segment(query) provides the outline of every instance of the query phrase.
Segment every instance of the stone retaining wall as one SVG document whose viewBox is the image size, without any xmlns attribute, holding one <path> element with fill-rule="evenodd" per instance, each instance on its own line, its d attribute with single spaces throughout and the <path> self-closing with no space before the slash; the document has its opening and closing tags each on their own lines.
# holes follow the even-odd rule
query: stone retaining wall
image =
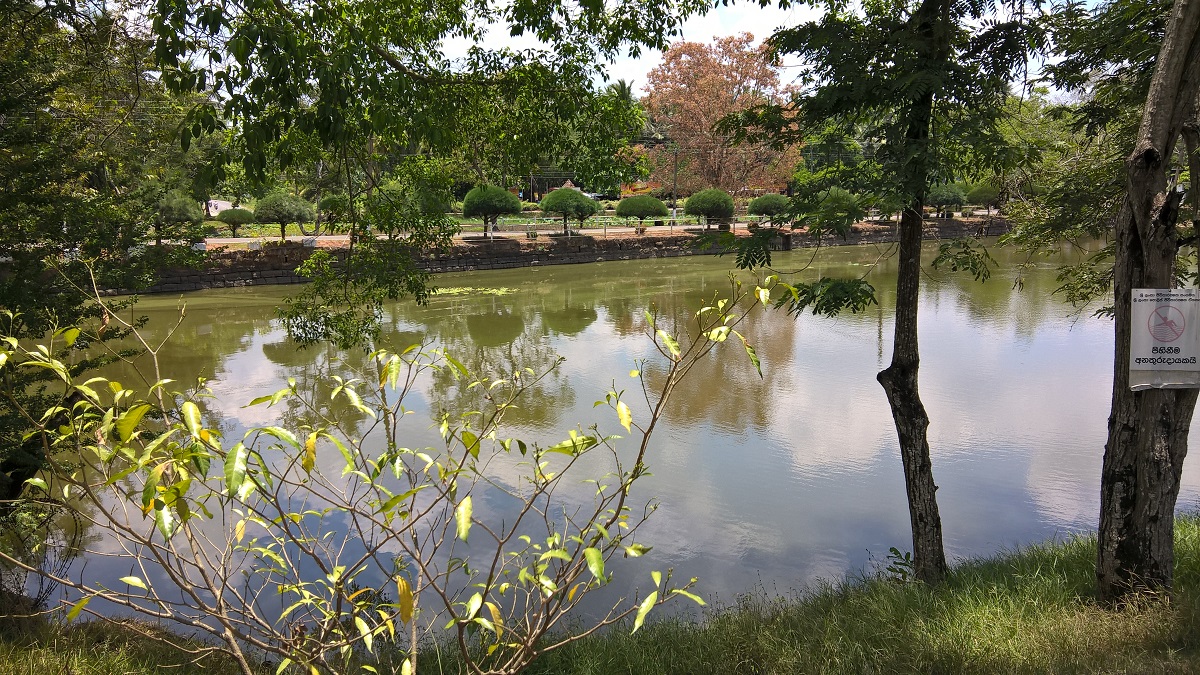
<svg viewBox="0 0 1200 675">
<path fill-rule="evenodd" d="M 655 234 L 643 236 L 615 236 L 607 238 L 589 236 L 524 239 L 467 240 L 458 243 L 449 251 L 427 255 L 419 264 L 423 269 L 436 273 L 499 269 L 606 261 L 677 257 L 716 253 L 698 248 L 694 233 Z M 174 293 L 213 288 L 303 283 L 307 280 L 294 271 L 316 249 L 296 242 L 266 245 L 256 250 L 215 250 L 208 252 L 206 265 L 202 269 L 170 268 L 160 270 L 159 282 L 143 293 Z M 929 220 L 925 230 L 926 239 L 950 238 L 968 235 L 996 235 L 1007 231 L 1007 223 L 998 218 L 963 220 Z M 896 239 L 895 225 L 858 228 L 846 239 L 826 239 L 822 245 L 834 245 L 890 242 Z M 806 234 L 793 234 L 792 248 L 810 246 L 815 242 Z M 344 259 L 347 249 L 330 249 L 331 253 Z"/>
</svg>

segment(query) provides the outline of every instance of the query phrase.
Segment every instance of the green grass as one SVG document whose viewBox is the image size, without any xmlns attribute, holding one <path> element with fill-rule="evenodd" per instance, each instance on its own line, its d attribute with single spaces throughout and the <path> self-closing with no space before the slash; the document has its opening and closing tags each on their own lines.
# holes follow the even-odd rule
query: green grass
<svg viewBox="0 0 1200 675">
<path fill-rule="evenodd" d="M 233 660 L 222 655 L 211 655 L 199 658 L 146 637 L 146 635 L 164 634 L 162 629 L 145 623 L 115 624 L 98 621 L 88 621 L 68 625 L 44 624 L 33 631 L 24 631 L 19 635 L 7 634 L 0 641 L 0 675 L 112 675 L 130 673 L 186 675 L 234 675 L 240 672 Z"/>
<path fill-rule="evenodd" d="M 701 623 L 678 619 L 653 620 L 634 635 L 625 626 L 541 656 L 528 671 L 532 675 L 613 675 L 622 673 L 655 675 L 948 673 L 1200 673 L 1200 516 L 1178 518 L 1176 534 L 1176 588 L 1171 602 L 1147 600 L 1118 612 L 1104 608 L 1093 601 L 1095 539 L 1087 537 L 1029 547 L 1009 554 L 957 566 L 943 586 L 933 589 L 872 574 L 840 584 L 822 584 L 793 597 L 774 597 L 759 591 L 729 606 L 712 609 Z M 32 673 L 203 673 L 218 675 L 233 671 L 228 661 L 212 660 L 197 668 L 185 658 L 118 628 L 81 623 L 64 628 L 49 626 L 34 634 L 0 641 L 0 675 Z M 421 655 L 420 675 L 463 672 L 454 662 L 454 648 L 426 649 Z"/>
<path fill-rule="evenodd" d="M 1200 521 L 1195 516 L 1178 520 L 1176 588 L 1172 602 L 1145 602 L 1118 612 L 1102 608 L 1093 601 L 1095 537 L 1029 547 L 1014 553 L 957 566 L 944 586 L 934 589 L 875 576 L 812 589 L 796 598 L 773 598 L 759 593 L 712 612 L 702 624 L 673 620 L 657 621 L 631 636 L 628 631 L 613 631 L 542 657 L 529 672 L 547 675 L 638 673 L 679 674 L 772 673 L 1200 673 Z"/>
</svg>

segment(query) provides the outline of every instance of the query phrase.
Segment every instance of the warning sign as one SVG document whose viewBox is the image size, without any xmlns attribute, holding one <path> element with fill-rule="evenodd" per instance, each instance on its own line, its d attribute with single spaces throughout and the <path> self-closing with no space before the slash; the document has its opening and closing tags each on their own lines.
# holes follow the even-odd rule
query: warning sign
<svg viewBox="0 0 1200 675">
<path fill-rule="evenodd" d="M 1135 389 L 1156 388 L 1200 387 L 1200 298 L 1195 289 L 1133 289 L 1131 313 L 1131 346 L 1130 365 L 1131 387 Z"/>
</svg>

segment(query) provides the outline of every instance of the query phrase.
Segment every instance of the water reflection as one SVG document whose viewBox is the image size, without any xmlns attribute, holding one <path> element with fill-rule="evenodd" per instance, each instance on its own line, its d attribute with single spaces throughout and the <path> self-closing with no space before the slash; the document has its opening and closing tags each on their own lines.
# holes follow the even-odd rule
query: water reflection
<svg viewBox="0 0 1200 675">
<path fill-rule="evenodd" d="M 735 341 L 703 361 L 675 397 L 650 458 L 653 475 L 642 488 L 662 504 L 643 533 L 655 546 L 653 567 L 674 567 L 678 576 L 701 576 L 703 593 L 728 598 L 761 582 L 784 591 L 818 577 L 837 578 L 883 556 L 890 547 L 908 548 L 908 523 L 902 475 L 890 413 L 874 375 L 890 359 L 894 271 L 881 246 L 828 249 L 816 260 L 803 251 L 777 256 L 779 268 L 807 268 L 804 277 L 870 274 L 882 304 L 856 316 L 790 318 L 778 311 L 754 314 L 743 328 L 764 363 L 760 378 Z M 993 249 L 1002 268 L 984 285 L 963 276 L 927 271 L 921 296 L 922 392 L 931 420 L 930 437 L 950 557 L 989 555 L 1002 548 L 1096 525 L 1099 475 L 1111 385 L 1111 324 L 1078 314 L 1052 296 L 1057 261 L 1041 261 L 1019 272 L 1024 259 Z M 558 441 L 566 428 L 599 420 L 616 429 L 610 414 L 592 406 L 611 387 L 639 392 L 628 371 L 644 358 L 651 387 L 659 376 L 644 313 L 657 313 L 659 326 L 682 332 L 696 308 L 728 289 L 731 260 L 705 257 L 455 274 L 436 278 L 441 287 L 514 290 L 506 294 L 471 292 L 434 297 L 425 308 L 402 302 L 389 308 L 379 346 L 399 350 L 419 341 L 442 345 L 471 369 L 502 376 L 526 367 L 540 372 L 566 359 L 509 418 L 513 435 L 545 442 Z M 207 406 L 232 436 L 248 425 L 278 423 L 280 408 L 241 408 L 247 401 L 282 387 L 289 376 L 309 386 L 329 375 L 361 372 L 365 355 L 290 347 L 276 323 L 273 309 L 291 288 L 260 288 L 189 294 L 187 319 L 163 353 L 176 380 L 205 376 L 217 397 Z M 433 422 L 439 411 L 475 408 L 479 394 L 441 373 L 421 382 L 411 400 L 410 446 L 436 444 Z M 134 312 L 151 316 L 151 330 L 164 330 L 174 319 L 177 300 L 149 297 Z M 1186 465 L 1180 505 L 1195 505 L 1200 494 L 1200 474 Z M 636 395 L 630 401 L 636 418 L 648 412 Z"/>
</svg>

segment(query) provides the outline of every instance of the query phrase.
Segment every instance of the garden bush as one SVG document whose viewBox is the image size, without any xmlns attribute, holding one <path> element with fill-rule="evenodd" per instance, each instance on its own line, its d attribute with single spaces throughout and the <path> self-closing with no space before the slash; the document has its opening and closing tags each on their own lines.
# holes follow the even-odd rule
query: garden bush
<svg viewBox="0 0 1200 675">
<path fill-rule="evenodd" d="M 581 224 L 599 210 L 599 203 L 577 190 L 569 188 L 560 188 L 549 193 L 541 202 L 541 208 L 544 213 L 559 213 L 563 218 L 564 233 L 568 232 L 568 219 L 575 219 Z"/>
<path fill-rule="evenodd" d="M 791 201 L 785 196 L 780 194 L 765 194 L 750 201 L 747 212 L 751 215 L 774 216 L 787 211 Z"/>
<path fill-rule="evenodd" d="M 518 214 L 522 212 L 522 204 L 518 196 L 502 188 L 491 185 L 480 185 L 468 192 L 463 201 L 463 216 L 467 218 L 482 218 L 486 230 L 495 225 L 500 215 L 509 214 Z"/>
<path fill-rule="evenodd" d="M 649 217 L 666 217 L 669 213 L 667 207 L 661 200 L 649 195 L 636 195 L 621 200 L 616 206 L 616 216 L 630 218 L 637 218 L 640 222 Z"/>
<path fill-rule="evenodd" d="M 228 226 L 233 237 L 237 237 L 238 229 L 242 226 L 256 222 L 256 215 L 250 210 L 242 208 L 233 208 L 224 210 L 217 214 L 216 219 Z"/>
<path fill-rule="evenodd" d="M 726 191 L 715 188 L 710 188 L 696 193 L 686 200 L 684 210 L 686 215 L 701 216 L 705 218 L 706 230 L 711 219 L 723 219 L 732 218 L 734 211 L 734 205 L 732 197 Z"/>
<path fill-rule="evenodd" d="M 313 206 L 305 200 L 295 195 L 287 193 L 277 192 L 269 195 L 258 201 L 254 211 L 256 219 L 259 223 L 277 223 L 280 227 L 281 240 L 286 238 L 286 225 L 290 223 L 303 223 L 312 222 L 315 218 Z"/>
</svg>

